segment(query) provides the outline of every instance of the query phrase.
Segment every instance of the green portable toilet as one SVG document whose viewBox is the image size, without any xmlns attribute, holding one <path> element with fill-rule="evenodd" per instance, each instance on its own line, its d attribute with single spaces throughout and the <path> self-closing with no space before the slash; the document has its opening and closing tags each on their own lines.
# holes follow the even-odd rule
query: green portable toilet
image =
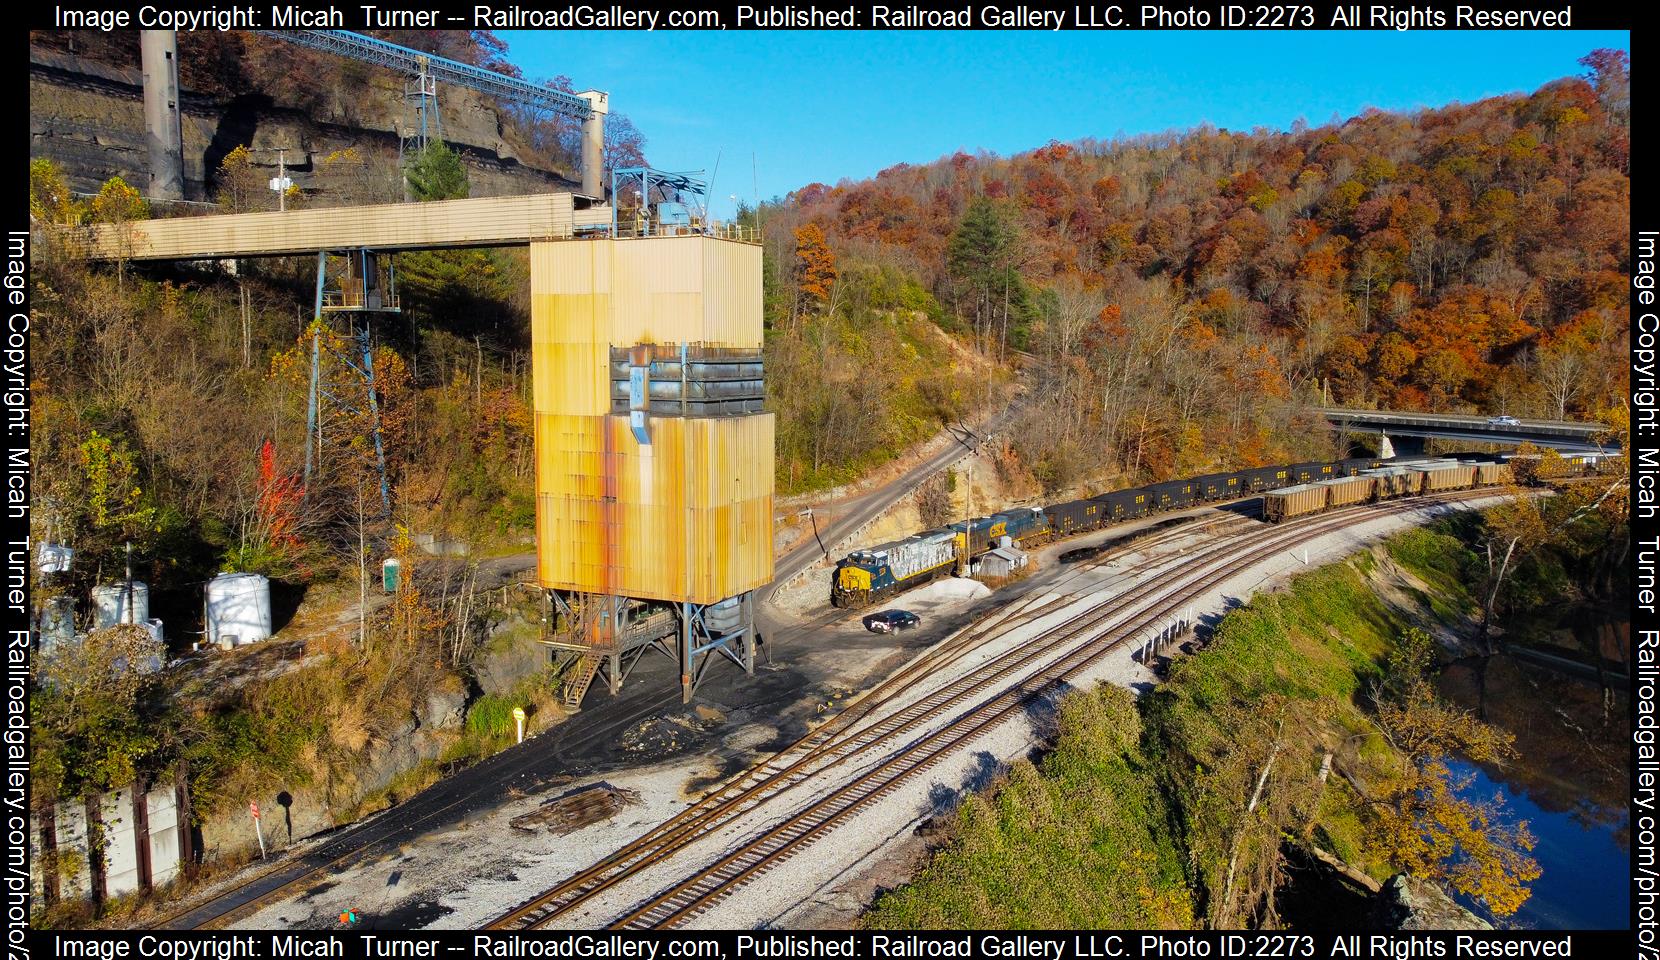
<svg viewBox="0 0 1660 960">
<path fill-rule="evenodd" d="M 395 558 L 388 558 L 383 562 L 382 569 L 384 590 L 388 593 L 394 593 L 398 592 L 401 569 L 401 562 Z"/>
</svg>

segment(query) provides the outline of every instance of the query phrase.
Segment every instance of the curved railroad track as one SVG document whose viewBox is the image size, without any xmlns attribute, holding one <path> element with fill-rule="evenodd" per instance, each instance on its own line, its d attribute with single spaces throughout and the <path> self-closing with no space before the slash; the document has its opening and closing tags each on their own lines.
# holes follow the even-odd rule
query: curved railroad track
<svg viewBox="0 0 1660 960">
<path fill-rule="evenodd" d="M 770 799 L 851 758 L 850 747 L 856 750 L 912 728 L 936 715 L 945 704 L 956 703 L 1007 674 L 1006 670 L 955 685 L 920 712 L 915 704 L 867 729 L 853 730 L 856 723 L 911 692 L 931 676 L 966 657 L 1001 632 L 1032 621 L 1074 602 L 1060 597 L 1036 598 L 1027 596 L 988 611 L 957 636 L 929 650 L 853 701 L 842 712 L 762 764 L 754 766 L 613 854 L 489 923 L 490 928 L 531 929 L 592 899 L 648 864 L 658 862 Z M 1069 573 L 1067 579 L 1127 554 L 1147 550 L 1200 531 L 1192 523 L 1183 525 L 1115 547 Z M 1229 518 L 1222 525 L 1251 522 L 1242 518 Z"/>
<path fill-rule="evenodd" d="M 866 759 L 882 745 L 913 733 L 915 737 L 847 780 L 611 921 L 615 926 L 646 927 L 678 925 L 805 848 L 844 819 L 1034 702 L 1100 655 L 1139 635 L 1143 623 L 1169 616 L 1245 566 L 1348 525 L 1363 515 L 1382 516 L 1491 493 L 1478 490 L 1364 505 L 1323 514 L 1293 528 L 1262 528 L 1153 563 L 1153 573 L 1179 567 L 1174 579 L 1155 576 L 1133 590 L 1090 605 L 1016 650 L 928 691 L 925 678 L 988 642 L 992 634 L 1034 621 L 1077 600 L 1051 600 L 1026 608 L 1029 600 L 989 613 L 952 642 L 933 649 L 807 737 L 747 772 L 612 855 L 492 921 L 490 928 L 531 929 L 571 913 L 610 889 L 825 772 Z M 863 729 L 855 725 L 881 708 L 914 694 L 915 700 Z M 1090 562 L 1094 567 L 1124 553 L 1157 545 L 1148 538 Z M 986 697 L 936 730 L 928 726 L 977 696 Z M 1194 532 L 1190 526 L 1170 531 L 1161 541 Z"/>
<path fill-rule="evenodd" d="M 378 843 L 418 832 L 424 825 L 441 822 L 452 811 L 473 802 L 473 796 L 462 796 L 412 817 L 399 818 L 397 807 L 344 832 L 312 851 L 278 861 L 229 888 L 176 909 L 144 925 L 151 929 L 221 929 L 248 917 L 267 906 L 308 889 L 373 852 Z M 575 741 L 562 745 L 566 750 L 621 731 L 679 701 L 676 695 L 652 702 Z M 1193 523 L 1186 523 L 1127 541 L 1101 557 L 1101 562 L 1129 551 L 1146 549 L 1197 529 Z M 509 779 L 541 764 L 539 757 L 502 755 L 485 762 L 501 765 L 497 779 Z M 938 660 L 912 665 L 917 672 L 947 665 L 951 660 Z M 983 622 L 1017 604 L 1012 601 L 986 613 L 976 621 Z M 835 610 L 825 623 L 840 619 L 846 612 Z M 868 694 L 850 704 L 849 710 L 869 699 Z M 872 700 L 864 709 L 873 709 L 881 704 Z M 836 718 L 849 716 L 845 709 Z M 815 733 L 827 730 L 823 725 Z"/>
</svg>

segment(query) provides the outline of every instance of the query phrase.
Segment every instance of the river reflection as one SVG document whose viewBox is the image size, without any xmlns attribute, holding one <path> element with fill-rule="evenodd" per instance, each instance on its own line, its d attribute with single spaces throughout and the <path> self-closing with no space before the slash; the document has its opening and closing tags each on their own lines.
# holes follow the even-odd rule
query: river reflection
<svg viewBox="0 0 1660 960">
<path fill-rule="evenodd" d="M 1579 807 L 1565 811 L 1548 811 L 1517 787 L 1495 781 L 1478 766 L 1456 759 L 1448 764 L 1457 776 L 1470 771 L 1475 776 L 1466 790 L 1470 796 L 1489 797 L 1502 788 L 1513 816 L 1527 821 L 1538 843 L 1533 852 L 1543 871 L 1532 887 L 1532 895 L 1508 922 L 1519 927 L 1542 929 L 1630 929 L 1630 910 L 1627 880 L 1630 853 L 1621 845 L 1628 835 L 1628 811 L 1591 806 L 1588 798 Z M 1469 907 L 1471 902 L 1460 896 L 1459 900 Z"/>
</svg>

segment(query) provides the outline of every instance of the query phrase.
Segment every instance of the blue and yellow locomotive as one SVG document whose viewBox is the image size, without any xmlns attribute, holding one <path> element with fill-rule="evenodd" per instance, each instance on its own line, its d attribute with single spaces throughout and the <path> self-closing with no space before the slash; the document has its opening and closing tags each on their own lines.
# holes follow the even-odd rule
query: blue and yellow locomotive
<svg viewBox="0 0 1660 960">
<path fill-rule="evenodd" d="M 1052 530 L 1042 508 L 1023 507 L 955 523 L 908 538 L 851 553 L 838 562 L 833 578 L 831 600 L 835 607 L 852 608 L 863 606 L 967 565 L 969 559 L 985 553 L 1006 537 L 1013 543 L 1032 545 L 1047 539 Z"/>
</svg>

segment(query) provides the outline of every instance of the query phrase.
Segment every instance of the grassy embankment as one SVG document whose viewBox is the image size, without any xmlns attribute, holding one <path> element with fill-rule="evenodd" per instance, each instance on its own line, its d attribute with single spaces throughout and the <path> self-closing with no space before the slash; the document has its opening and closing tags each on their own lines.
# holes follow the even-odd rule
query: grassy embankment
<svg viewBox="0 0 1660 960">
<path fill-rule="evenodd" d="M 1039 765 L 1017 760 L 998 789 L 970 797 L 957 811 L 948 842 L 910 884 L 881 897 L 864 920 L 876 928 L 1184 928 L 1217 915 L 1225 900 L 1239 901 L 1255 875 L 1271 890 L 1281 831 L 1289 813 L 1302 822 L 1285 839 L 1318 846 L 1380 879 L 1394 872 L 1385 851 L 1369 840 L 1362 802 L 1344 775 L 1318 776 L 1326 752 L 1355 783 L 1380 783 L 1399 762 L 1380 737 L 1368 703 L 1368 686 L 1382 678 L 1401 633 L 1417 621 L 1457 621 L 1473 609 L 1459 567 L 1473 558 L 1461 542 L 1445 533 L 1416 529 L 1391 539 L 1383 548 L 1296 577 L 1285 590 L 1260 597 L 1226 615 L 1207 648 L 1176 663 L 1168 684 L 1138 702 L 1129 691 L 1109 686 L 1071 695 L 1062 704 L 1059 741 Z M 1253 812 L 1246 809 L 1263 766 L 1272 772 Z M 1402 588 L 1391 605 L 1375 587 L 1380 579 Z"/>
</svg>

